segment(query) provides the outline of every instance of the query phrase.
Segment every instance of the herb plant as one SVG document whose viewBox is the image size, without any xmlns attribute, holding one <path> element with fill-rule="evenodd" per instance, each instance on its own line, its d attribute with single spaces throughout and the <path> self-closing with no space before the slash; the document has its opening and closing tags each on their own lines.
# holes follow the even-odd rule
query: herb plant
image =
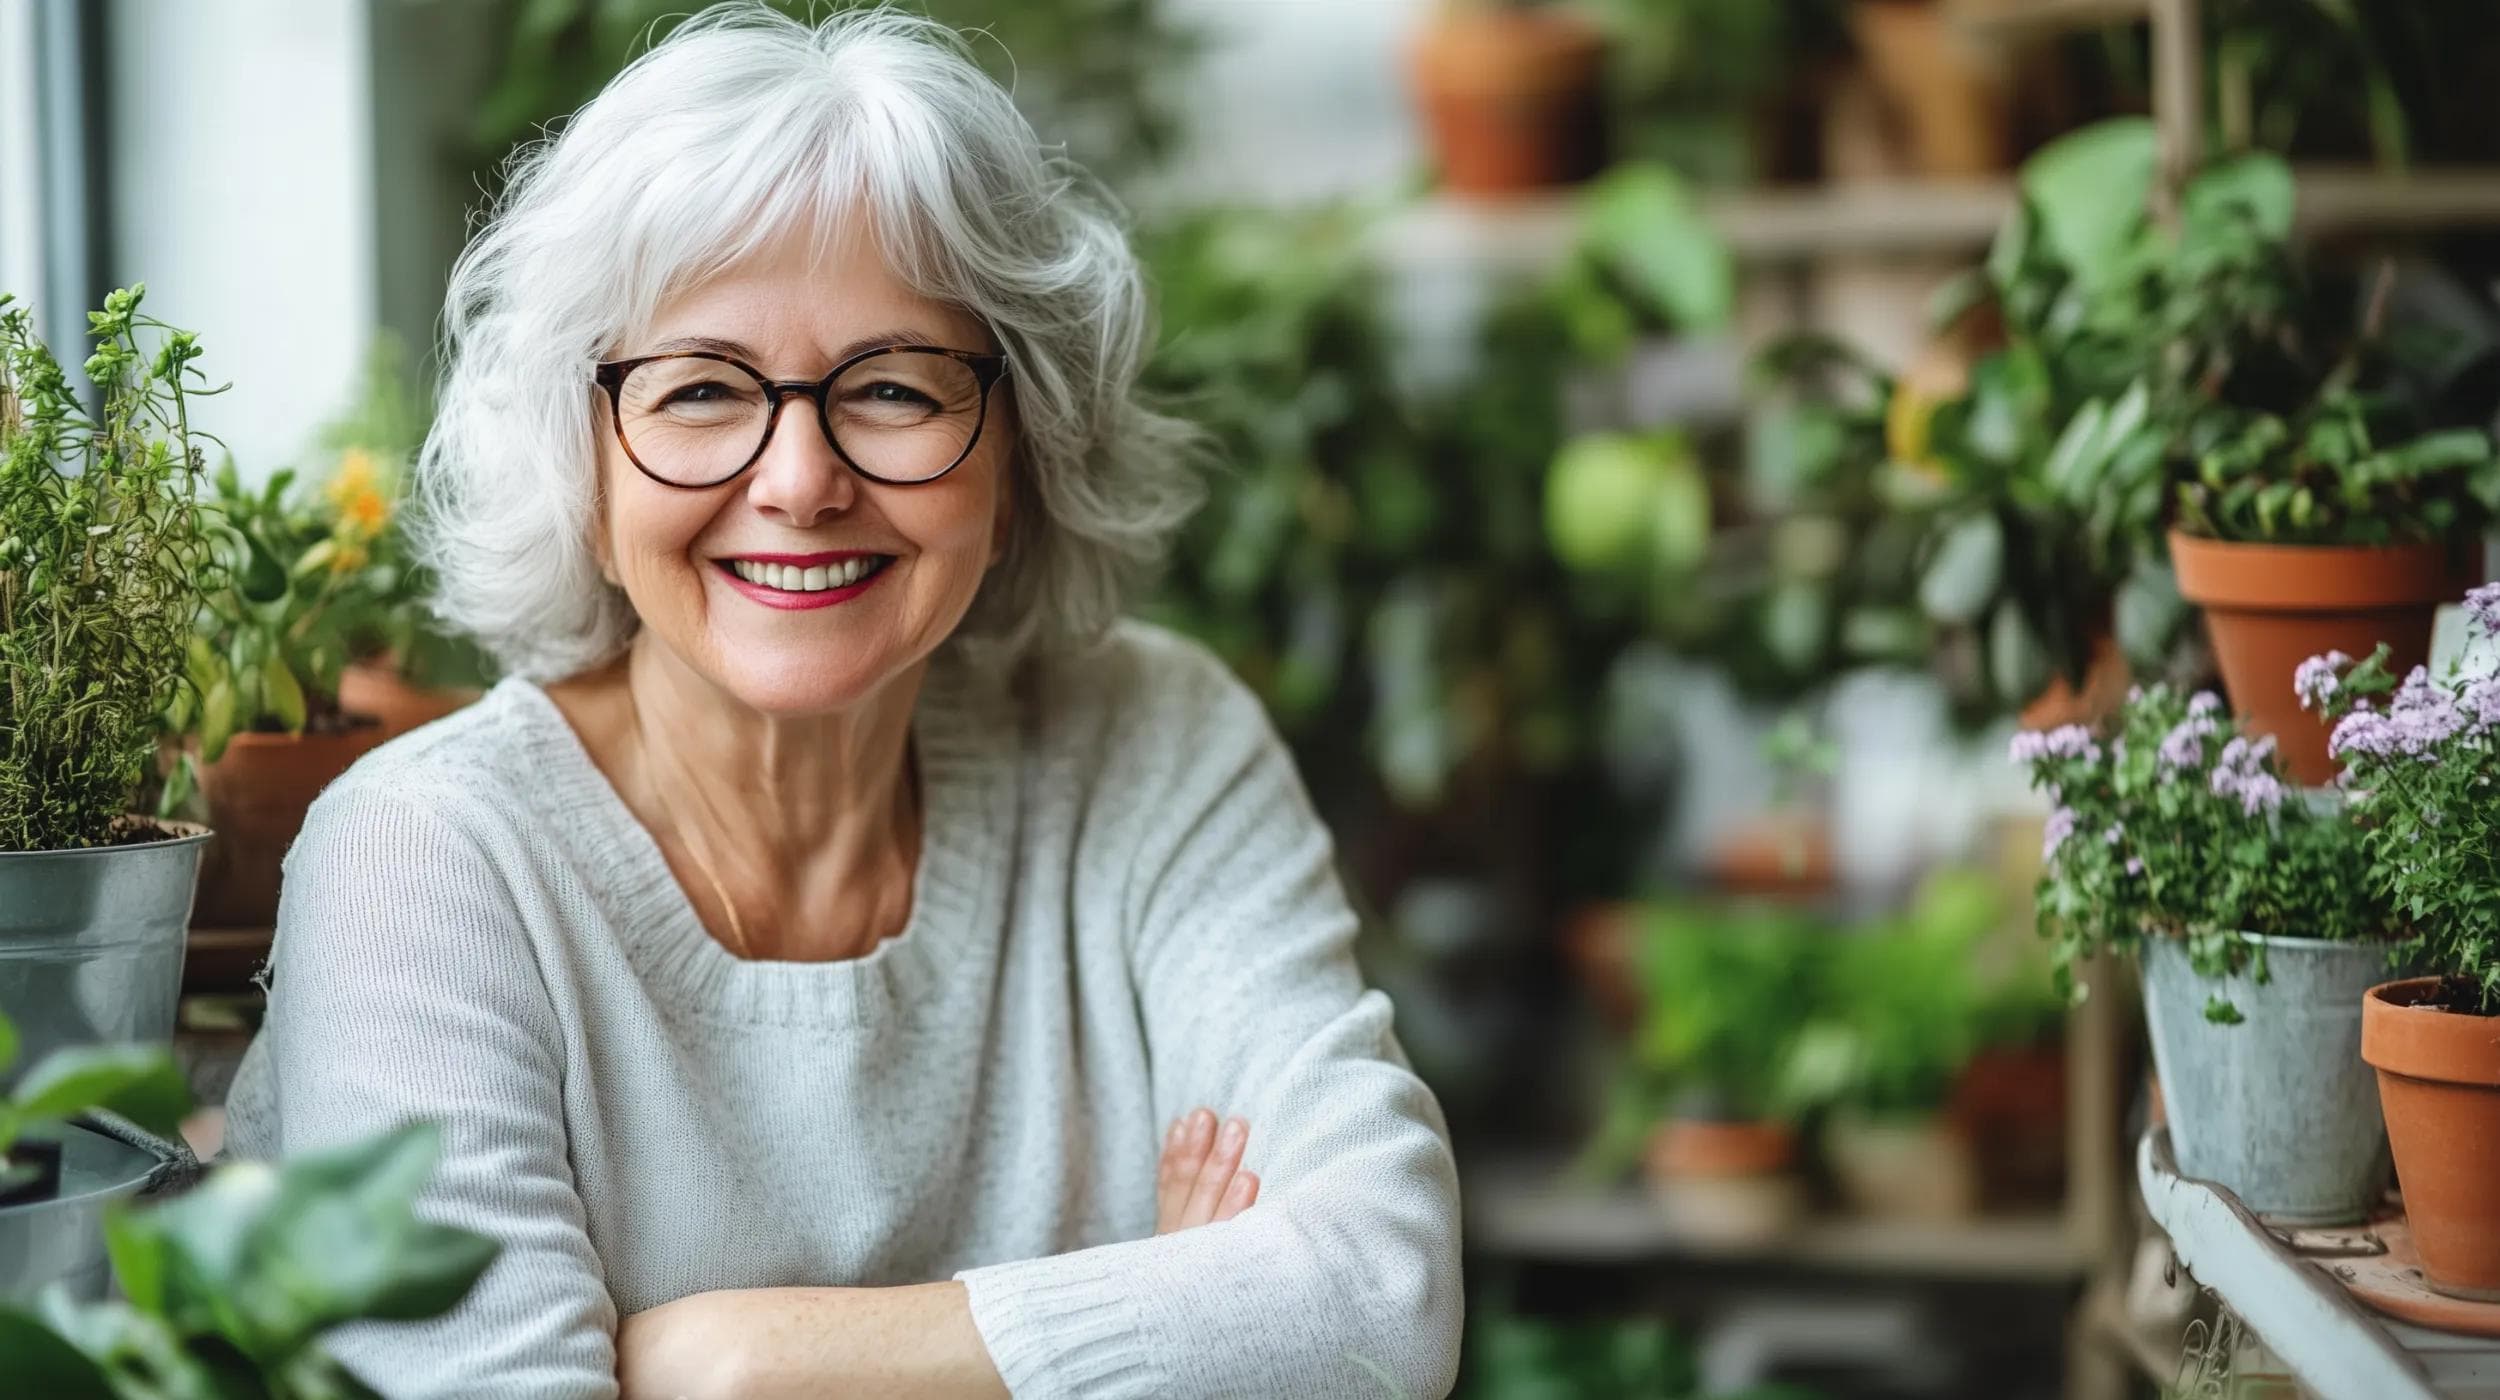
<svg viewBox="0 0 2500 1400">
<path fill-rule="evenodd" d="M 2037 904 L 2040 931 L 2052 938 L 2056 985 L 2079 997 L 2072 966 L 2104 946 L 2132 952 L 2147 937 L 2183 938 L 2196 970 L 2217 977 L 2249 965 L 2263 979 L 2262 947 L 2240 936 L 2255 933 L 2350 941 L 2383 933 L 2360 832 L 2335 803 L 2311 803 L 2281 779 L 2271 736 L 2250 739 L 2210 691 L 2186 697 L 2167 685 L 2139 689 L 2120 710 L 2105 741 L 2080 725 L 2016 735 L 2010 755 L 2057 804 L 2047 823 Z M 2206 1007 L 2209 1020 L 2238 1020 L 2229 1004 L 2215 999 Z"/>
<path fill-rule="evenodd" d="M 2500 457 L 2489 434 L 2479 427 L 2425 428 L 2393 401 L 2338 390 L 2288 416 L 2261 412 L 2243 417 L 2197 462 L 2195 479 L 2180 485 L 2177 524 L 2190 534 L 2229 541 L 2325 545 L 2374 545 L 2452 541 L 2500 516 Z"/>
<path fill-rule="evenodd" d="M 0 295 L 0 701 L 0 850 L 49 850 L 104 845 L 129 834 L 120 824 L 155 756 L 161 718 L 183 695 L 186 643 L 215 565 L 196 491 L 204 463 L 187 418 L 186 398 L 199 393 L 196 338 L 139 313 L 144 287 L 113 291 L 89 322 L 95 345 L 83 368 L 99 406 L 91 415 L 52 353 L 35 338 L 27 309 Z"/>
<path fill-rule="evenodd" d="M 2312 658 L 2294 678 L 2304 704 L 2336 720 L 2329 751 L 2345 764 L 2344 783 L 2364 831 L 2370 883 L 2428 968 L 2447 979 L 2447 1005 L 2483 1015 L 2500 1014 L 2500 823 L 2489 798 L 2500 772 L 2500 670 L 2489 663 L 2435 681 L 2422 666 L 2398 682 L 2382 648 L 2359 664 L 2340 654 Z M 2469 626 L 2481 638 L 2500 637 L 2500 584 L 2487 584 L 2468 593 Z"/>
</svg>

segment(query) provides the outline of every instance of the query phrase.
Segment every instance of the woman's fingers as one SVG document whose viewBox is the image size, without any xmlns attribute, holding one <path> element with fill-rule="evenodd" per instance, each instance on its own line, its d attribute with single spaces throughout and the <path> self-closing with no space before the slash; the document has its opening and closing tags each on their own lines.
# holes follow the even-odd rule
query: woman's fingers
<svg viewBox="0 0 2500 1400">
<path fill-rule="evenodd" d="M 1183 1116 L 1168 1131 L 1158 1173 L 1157 1194 L 1157 1234 L 1184 1228 L 1184 1212 L 1195 1193 L 1199 1175 L 1212 1149 L 1216 1135 L 1215 1115 L 1201 1107 Z"/>
<path fill-rule="evenodd" d="M 1157 1178 L 1157 1235 L 1232 1218 L 1255 1203 L 1259 1187 L 1256 1175 L 1240 1168 L 1249 1126 L 1240 1118 L 1218 1121 L 1212 1112 L 1201 1107 L 1176 1122 L 1167 1132 Z"/>
<path fill-rule="evenodd" d="M 1213 1149 L 1198 1174 L 1195 1188 L 1183 1213 L 1184 1227 L 1208 1223 L 1216 1218 L 1216 1211 L 1240 1166 L 1247 1139 L 1248 1125 L 1238 1117 L 1226 1118 L 1216 1133 Z"/>
</svg>

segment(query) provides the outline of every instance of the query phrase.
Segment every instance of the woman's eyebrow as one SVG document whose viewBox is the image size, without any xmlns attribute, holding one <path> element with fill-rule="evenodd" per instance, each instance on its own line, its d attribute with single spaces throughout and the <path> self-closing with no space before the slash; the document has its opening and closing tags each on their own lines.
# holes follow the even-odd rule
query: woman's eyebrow
<svg viewBox="0 0 2500 1400">
<path fill-rule="evenodd" d="M 646 353 L 655 355 L 691 351 L 728 355 L 750 363 L 760 360 L 760 353 L 742 341 L 712 336 L 681 336 L 662 341 Z M 911 328 L 897 328 L 876 332 L 856 338 L 833 352 L 830 362 L 839 363 L 865 351 L 893 345 L 938 343 L 927 332 Z"/>
</svg>

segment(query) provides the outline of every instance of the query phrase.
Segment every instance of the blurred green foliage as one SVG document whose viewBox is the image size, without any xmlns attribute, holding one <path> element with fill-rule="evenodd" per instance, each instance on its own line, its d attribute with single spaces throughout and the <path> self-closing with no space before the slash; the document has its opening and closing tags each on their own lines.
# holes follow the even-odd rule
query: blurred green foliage
<svg viewBox="0 0 2500 1400">
<path fill-rule="evenodd" d="M 1650 1318 L 1553 1320 L 1520 1314 L 1497 1296 L 1470 1309 L 1459 1400 L 1817 1400 L 1817 1392 L 1789 1385 L 1763 1385 L 1732 1392 L 1703 1391 L 1694 1350 L 1665 1322 Z"/>
<path fill-rule="evenodd" d="M 191 1104 L 187 1084 L 168 1056 L 158 1047 L 116 1044 L 62 1047 L 16 1075 L 14 1087 L 0 1098 L 0 1196 L 23 1187 L 41 1175 L 35 1163 L 12 1160 L 11 1151 L 20 1142 L 52 1131 L 87 1111 L 99 1109 L 115 1113 L 152 1132 L 171 1133 Z M 11 1070 L 18 1053 L 17 1031 L 5 1015 L 0 1015 L 0 1076 Z"/>
<path fill-rule="evenodd" d="M 439 1134 L 431 1125 L 411 1124 L 376 1140 L 275 1165 L 246 1161 L 220 1167 L 192 1192 L 167 1203 L 108 1215 L 107 1239 L 122 1299 L 83 1305 L 54 1289 L 28 1310 L 0 1307 L 0 1373 L 52 1400 L 370 1400 L 382 1394 L 322 1350 L 320 1334 L 353 1321 L 418 1321 L 440 1316 L 461 1301 L 499 1251 L 485 1236 L 419 1219 L 412 1208 L 438 1160 Z"/>
<path fill-rule="evenodd" d="M 1200 41 L 1172 21 L 1159 0 L 924 0 L 912 7 L 967 33 L 975 59 L 1013 91 L 1019 106 L 1051 144 L 1063 143 L 1085 168 L 1113 183 L 1150 168 L 1172 149 L 1179 128 L 1185 59 Z M 706 5 L 685 0 L 498 0 L 503 40 L 497 78 L 477 110 L 472 133 L 476 163 L 491 190 L 504 157 L 516 144 L 537 137 L 541 126 L 583 107 L 628 61 Z M 883 0 L 771 0 L 772 7 L 805 21 Z"/>
</svg>

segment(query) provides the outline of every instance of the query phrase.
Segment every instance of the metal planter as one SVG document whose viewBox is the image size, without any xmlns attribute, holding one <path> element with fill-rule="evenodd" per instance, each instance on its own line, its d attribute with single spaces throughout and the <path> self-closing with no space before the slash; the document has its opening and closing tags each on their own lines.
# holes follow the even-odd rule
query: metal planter
<svg viewBox="0 0 2500 1400">
<path fill-rule="evenodd" d="M 2263 945 L 2269 978 L 2260 984 L 2249 969 L 2219 980 L 2196 973 L 2181 942 L 2161 937 L 2145 941 L 2142 962 L 2148 1027 L 2180 1175 L 2226 1187 L 2254 1212 L 2291 1224 L 2351 1223 L 2365 1218 L 2388 1184 L 2389 1159 L 2375 1076 L 2359 1054 L 2362 996 L 2391 975 L 2385 946 L 2253 934 L 2242 936 Z M 2239 1024 L 2214 1024 L 2203 1015 L 2210 996 L 2227 999 L 2245 1019 Z"/>
<path fill-rule="evenodd" d="M 65 1129 L 59 1194 L 47 1200 L 0 1207 L 0 1302 L 28 1302 L 51 1283 L 63 1284 L 74 1298 L 90 1302 L 105 1297 L 112 1282 L 102 1223 L 108 1206 L 195 1174 L 197 1165 L 178 1149 L 132 1132 L 130 1142 L 83 1124 Z"/>
</svg>

